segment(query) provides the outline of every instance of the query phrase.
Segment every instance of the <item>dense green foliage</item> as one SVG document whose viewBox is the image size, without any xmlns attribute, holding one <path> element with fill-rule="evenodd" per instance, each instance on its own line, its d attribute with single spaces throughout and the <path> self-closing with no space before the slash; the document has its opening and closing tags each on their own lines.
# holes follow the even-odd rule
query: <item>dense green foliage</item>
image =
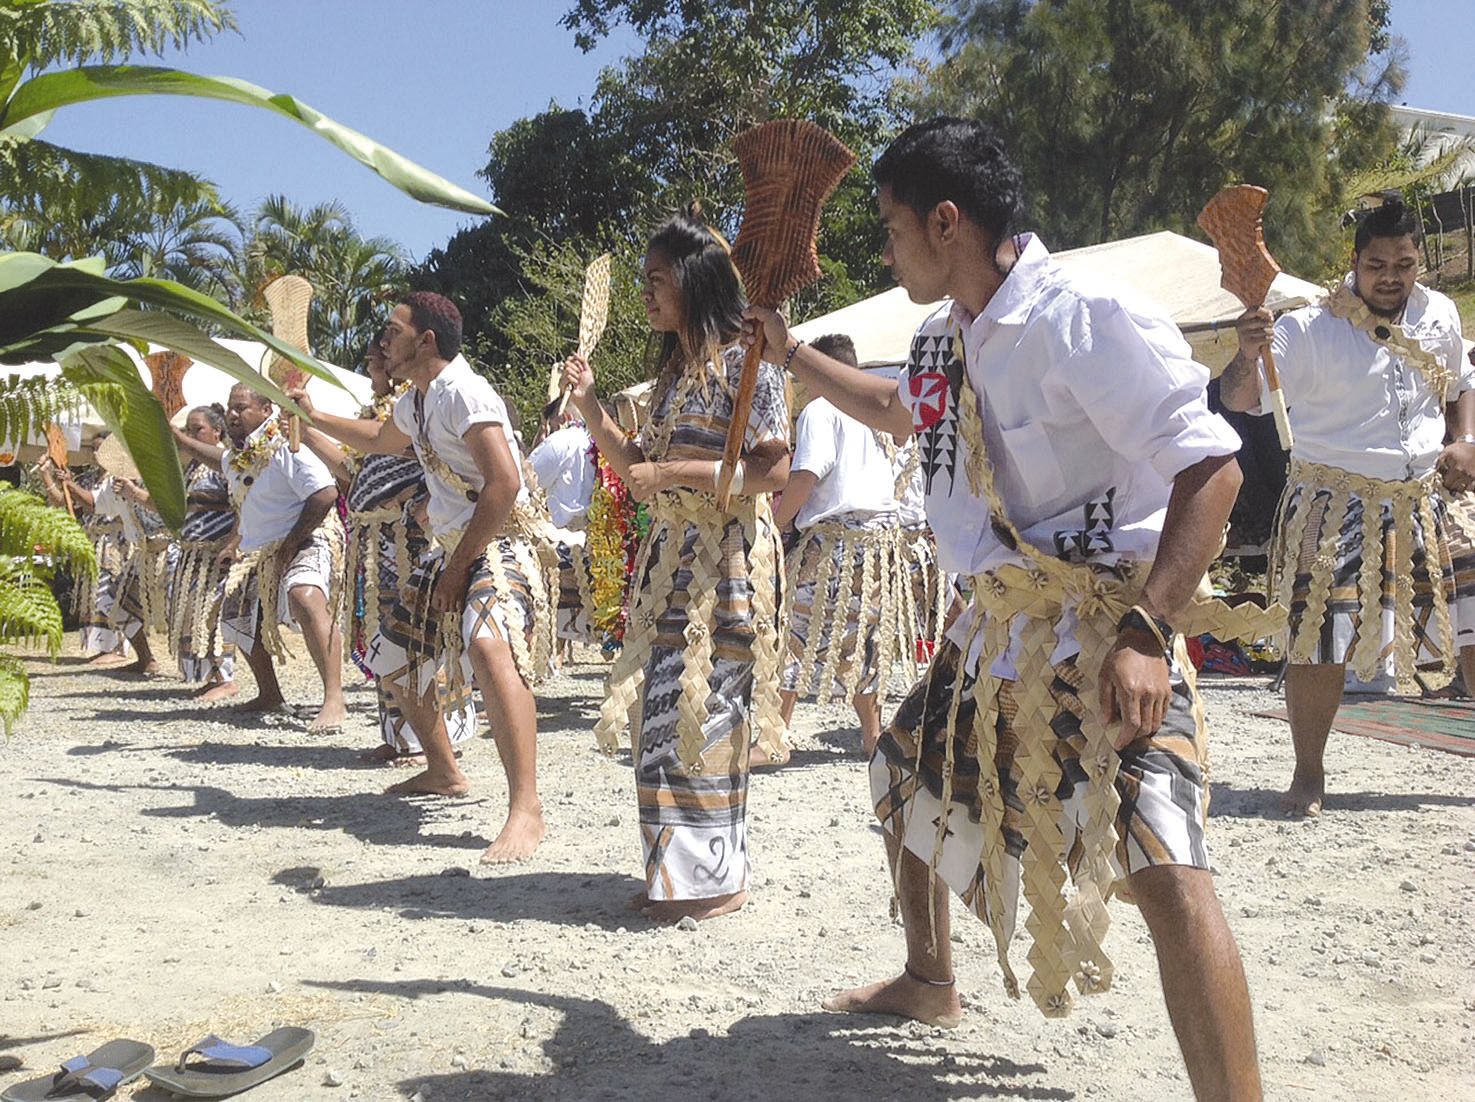
<svg viewBox="0 0 1475 1102">
<path fill-rule="evenodd" d="M 1315 277 L 1339 259 L 1338 217 L 1352 201 L 1341 186 L 1350 175 L 1387 155 L 1395 138 L 1385 108 L 1403 77 L 1389 46 L 1387 0 L 1308 0 L 1270 5 L 1254 0 L 1186 4 L 1173 0 L 958 0 L 943 31 L 945 60 L 929 69 L 917 85 L 913 108 L 920 116 L 943 112 L 982 117 L 1000 127 L 1021 164 L 1029 191 L 1028 222 L 1055 248 L 1069 248 L 1163 228 L 1195 233 L 1194 220 L 1206 199 L 1227 183 L 1251 181 L 1270 189 L 1266 237 L 1286 268 Z"/>
</svg>

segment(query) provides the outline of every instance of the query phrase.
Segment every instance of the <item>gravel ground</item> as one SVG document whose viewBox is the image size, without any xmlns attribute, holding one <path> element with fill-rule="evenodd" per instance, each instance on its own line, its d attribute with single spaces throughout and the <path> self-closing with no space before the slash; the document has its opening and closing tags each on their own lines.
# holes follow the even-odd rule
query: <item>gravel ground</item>
<svg viewBox="0 0 1475 1102">
<path fill-rule="evenodd" d="M 534 861 L 499 871 L 475 862 L 500 823 L 506 793 L 492 745 L 479 739 L 466 754 L 475 792 L 462 800 L 401 800 L 378 794 L 398 771 L 357 767 L 354 752 L 374 742 L 372 691 L 353 688 L 349 729 L 318 739 L 296 720 L 244 721 L 190 704 L 177 682 L 86 670 L 74 658 L 36 665 L 31 711 L 0 753 L 0 815 L 11 856 L 0 874 L 0 1066 L 22 1059 L 26 1070 L 0 1072 L 0 1088 L 119 1035 L 150 1041 L 166 1059 L 209 1031 L 246 1043 L 280 1023 L 313 1027 L 319 1041 L 306 1066 L 252 1092 L 252 1099 L 649 1099 L 684 1092 L 706 1099 L 1186 1099 L 1190 1093 L 1160 996 L 1146 928 L 1130 906 L 1115 906 L 1116 987 L 1054 1023 L 1002 995 L 988 931 L 971 919 L 956 923 L 959 982 L 970 1012 L 958 1031 L 822 1013 L 818 1000 L 835 989 L 897 972 L 902 950 L 852 718 L 845 710 L 800 705 L 801 747 L 789 769 L 755 778 L 749 809 L 757 867 L 752 903 L 738 915 L 691 931 L 653 927 L 621 906 L 638 887 L 639 852 L 628 762 L 599 756 L 591 739 L 604 667 L 579 664 L 540 694 L 540 776 L 550 835 Z M 1292 824 L 1277 817 L 1275 796 L 1290 774 L 1285 725 L 1250 715 L 1276 700 L 1258 683 L 1211 683 L 1205 692 L 1215 749 L 1211 841 L 1219 890 L 1247 961 L 1269 1098 L 1466 1100 L 1475 1084 L 1475 760 L 1337 735 L 1331 749 L 1334 795 L 1322 820 Z M 311 669 L 300 661 L 283 678 L 291 697 L 312 700 Z M 140 1083 L 121 1097 L 165 1098 Z"/>
</svg>

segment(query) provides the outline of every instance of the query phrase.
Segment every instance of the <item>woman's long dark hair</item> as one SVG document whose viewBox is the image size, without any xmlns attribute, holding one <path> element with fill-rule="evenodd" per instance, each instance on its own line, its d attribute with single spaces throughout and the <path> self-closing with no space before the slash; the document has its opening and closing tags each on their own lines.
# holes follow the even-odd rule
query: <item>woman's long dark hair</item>
<svg viewBox="0 0 1475 1102">
<path fill-rule="evenodd" d="M 680 298 L 684 326 L 679 332 L 664 334 L 655 349 L 653 375 L 678 374 L 683 364 L 710 362 L 722 380 L 720 350 L 739 336 L 747 303 L 743 287 L 725 240 L 707 225 L 696 202 L 665 222 L 653 235 L 647 248 L 669 262 L 674 286 Z"/>
</svg>

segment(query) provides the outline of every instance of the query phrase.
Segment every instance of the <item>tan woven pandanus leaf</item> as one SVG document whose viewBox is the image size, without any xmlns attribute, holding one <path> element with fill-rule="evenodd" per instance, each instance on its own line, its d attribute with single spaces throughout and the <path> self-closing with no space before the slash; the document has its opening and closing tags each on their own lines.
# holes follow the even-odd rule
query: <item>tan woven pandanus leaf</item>
<svg viewBox="0 0 1475 1102">
<path fill-rule="evenodd" d="M 816 245 L 823 205 L 856 161 L 855 155 L 835 137 L 810 121 L 780 118 L 753 128 L 738 136 L 733 145 L 745 180 L 746 198 L 743 220 L 731 254 L 752 305 L 775 308 L 821 276 Z M 763 349 L 761 338 L 748 350 L 726 442 L 718 489 L 718 500 L 725 509 L 746 430 Z"/>
<path fill-rule="evenodd" d="M 586 269 L 582 296 L 577 354 L 587 361 L 597 346 L 605 330 L 608 318 L 611 288 L 611 254 L 604 253 L 594 259 Z M 554 419 L 561 417 L 567 405 L 570 391 L 561 388 L 562 364 L 557 364 L 552 368 L 549 390 L 551 406 L 554 402 Z"/>
<path fill-rule="evenodd" d="M 1263 211 L 1268 199 L 1268 191 L 1254 185 L 1233 185 L 1223 189 L 1210 200 L 1198 216 L 1197 223 L 1215 243 L 1221 262 L 1221 286 L 1235 296 L 1249 310 L 1263 305 L 1275 277 L 1281 270 L 1267 249 L 1263 236 Z M 1265 375 L 1271 394 L 1273 414 L 1282 446 L 1289 451 L 1293 443 L 1287 409 L 1273 355 L 1267 346 L 1262 355 Z"/>
<path fill-rule="evenodd" d="M 185 404 L 182 383 L 185 374 L 193 362 L 188 356 L 172 351 L 166 350 L 147 355 L 144 360 L 151 374 L 151 389 L 164 408 L 166 416 L 172 419 Z"/>
<path fill-rule="evenodd" d="M 52 423 L 46 427 L 46 458 L 57 471 L 65 473 L 69 464 L 69 451 L 64 431 L 59 425 Z M 65 505 L 69 514 L 75 517 L 75 508 L 71 495 L 69 485 L 65 482 L 61 483 Z"/>
<path fill-rule="evenodd" d="M 308 328 L 308 320 L 313 291 L 311 283 L 305 278 L 289 274 L 277 278 L 263 288 L 262 294 L 271 313 L 272 335 L 306 354 L 311 355 Z M 299 367 L 283 357 L 273 354 L 266 373 L 281 388 L 305 386 L 307 376 Z M 295 453 L 300 448 L 300 422 L 293 416 L 289 421 L 289 449 Z"/>
</svg>

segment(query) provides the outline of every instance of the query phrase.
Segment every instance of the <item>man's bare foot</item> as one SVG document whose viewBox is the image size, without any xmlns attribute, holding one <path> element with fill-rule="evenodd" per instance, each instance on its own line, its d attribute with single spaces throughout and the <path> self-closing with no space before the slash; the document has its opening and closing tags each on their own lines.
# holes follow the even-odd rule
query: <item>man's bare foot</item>
<svg viewBox="0 0 1475 1102">
<path fill-rule="evenodd" d="M 630 897 L 625 904 L 626 909 L 637 912 L 643 912 L 653 905 L 646 890 L 641 890 Z"/>
<path fill-rule="evenodd" d="M 363 763 L 373 765 L 394 764 L 400 759 L 411 755 L 403 755 L 395 748 L 386 744 L 382 743 L 371 750 L 361 752 L 358 756 L 358 760 Z"/>
<path fill-rule="evenodd" d="M 1306 778 L 1295 776 L 1288 790 L 1281 799 L 1282 808 L 1292 818 L 1315 818 L 1321 814 L 1324 800 L 1324 778 Z"/>
<path fill-rule="evenodd" d="M 193 698 L 200 703 L 205 704 L 213 703 L 233 697 L 239 693 L 239 685 L 233 681 L 209 684 Z"/>
<path fill-rule="evenodd" d="M 458 768 L 452 773 L 444 774 L 427 769 L 403 781 L 390 786 L 385 790 L 388 795 L 437 795 L 453 797 L 463 796 L 469 793 L 471 785 L 466 777 Z"/>
<path fill-rule="evenodd" d="M 158 662 L 153 660 L 137 659 L 133 662 L 119 668 L 119 672 L 145 676 L 152 676 L 160 674 L 162 670 Z"/>
<path fill-rule="evenodd" d="M 88 667 L 109 668 L 124 665 L 129 661 L 127 656 L 118 652 L 104 652 L 93 657 L 87 662 Z"/>
<path fill-rule="evenodd" d="M 236 712 L 250 714 L 284 711 L 285 703 L 282 697 L 278 695 L 259 695 L 251 700 L 235 705 L 232 710 Z"/>
<path fill-rule="evenodd" d="M 748 893 L 744 890 L 726 895 L 696 899 L 668 900 L 653 901 L 641 911 L 646 917 L 659 922 L 674 924 L 684 918 L 690 917 L 699 922 L 736 912 L 744 906 L 748 899 Z"/>
<path fill-rule="evenodd" d="M 503 864 L 524 860 L 532 855 L 546 834 L 546 828 L 540 805 L 530 810 L 511 808 L 501 831 L 480 858 L 482 864 Z"/>
<path fill-rule="evenodd" d="M 345 701 L 341 697 L 334 701 L 325 701 L 308 727 L 308 733 L 313 734 L 329 733 L 340 729 L 347 718 L 347 710 Z"/>
<path fill-rule="evenodd" d="M 821 1002 L 824 1009 L 838 1012 L 868 1014 L 887 1014 L 908 1018 L 941 1028 L 956 1028 L 962 1020 L 962 1007 L 954 985 L 936 986 L 921 982 L 904 973 L 894 979 L 840 992 Z"/>
</svg>

